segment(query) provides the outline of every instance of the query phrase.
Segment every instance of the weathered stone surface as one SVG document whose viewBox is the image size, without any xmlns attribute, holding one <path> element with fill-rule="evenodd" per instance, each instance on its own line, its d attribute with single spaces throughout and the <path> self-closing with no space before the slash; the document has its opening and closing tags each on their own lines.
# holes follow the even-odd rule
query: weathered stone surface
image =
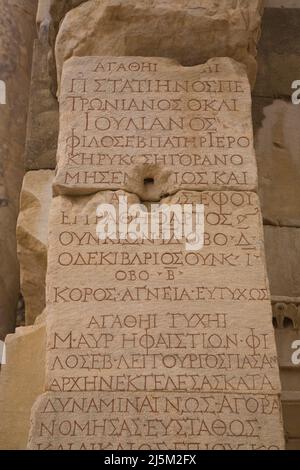
<svg viewBox="0 0 300 470">
<path fill-rule="evenodd" d="M 26 324 L 30 325 L 33 324 L 37 316 L 41 314 L 45 307 L 45 281 L 47 265 L 48 218 L 52 196 L 52 184 L 54 176 L 54 171 L 48 170 L 27 172 L 23 181 L 20 211 L 17 228 L 18 250 L 18 255 L 21 271 L 21 287 L 25 302 L 25 306 Z"/>
<path fill-rule="evenodd" d="M 42 391 L 44 386 L 45 364 L 45 326 L 42 322 L 41 324 L 34 326 L 18 328 L 15 334 L 7 336 L 6 341 L 7 355 L 7 364 L 1 366 L 0 383 L 0 414 L 1 418 L 0 435 L 0 450 L 22 450 L 26 449 L 29 431 L 31 407 L 38 396 Z"/>
<path fill-rule="evenodd" d="M 300 228 L 264 226 L 265 233 L 266 255 L 269 279 L 270 279 L 270 288 L 273 296 L 281 296 L 300 297 L 300 272 L 299 267 L 300 245 Z"/>
<path fill-rule="evenodd" d="M 7 204 L 7 200 L 5 187 L 4 180 L 3 167 L 3 163 L 0 159 L 0 207 L 6 206 Z"/>
<path fill-rule="evenodd" d="M 58 150 L 58 171 L 54 186 L 57 193 L 85 194 L 107 189 L 116 190 L 120 189 L 135 193 L 144 200 L 159 200 L 163 195 L 175 193 L 179 189 L 201 190 L 206 189 L 256 189 L 257 172 L 254 152 L 251 116 L 251 99 L 249 83 L 243 66 L 228 58 L 212 59 L 202 66 L 184 67 L 169 59 L 126 57 L 122 58 L 102 57 L 74 57 L 65 64 L 60 101 L 60 132 Z"/>
<path fill-rule="evenodd" d="M 299 159 L 300 149 L 300 135 L 299 131 L 300 107 L 277 99 L 272 105 L 268 106 L 264 109 L 265 118 L 261 127 L 256 136 L 256 142 L 255 146 L 258 161 L 259 177 L 259 189 L 261 197 L 264 217 L 268 223 L 276 225 L 296 226 L 300 227 L 300 212 L 299 197 L 297 189 L 300 185 L 300 163 Z"/>
<path fill-rule="evenodd" d="M 299 446 L 300 427 L 300 423 L 298 419 L 296 419 L 300 414 L 300 391 L 297 393 L 285 393 L 283 399 L 283 409 L 284 417 L 286 425 L 286 429 L 287 435 L 289 440 L 298 440 L 298 444 Z M 294 447 L 294 450 L 298 448 Z"/>
<path fill-rule="evenodd" d="M 56 156 L 58 133 L 59 120 L 58 105 L 57 101 L 51 92 L 51 82 L 48 70 L 48 54 L 50 49 L 45 41 L 35 40 L 34 46 L 32 70 L 29 109 L 27 124 L 26 149 L 25 152 L 25 166 L 26 170 L 48 169 L 54 169 L 56 165 Z"/>
<path fill-rule="evenodd" d="M 6 105 L 0 105 L 1 118 L 0 123 L 0 173 L 2 173 L 2 198 L 4 192 L 4 205 L 0 204 L 0 339 L 4 338 L 6 334 L 14 330 L 17 303 L 19 294 L 19 272 L 16 251 L 16 240 L 15 233 L 19 202 L 19 197 L 24 169 L 23 158 L 25 141 L 28 98 L 32 49 L 32 45 L 35 32 L 35 26 L 36 0 L 0 0 L 0 79 L 6 83 Z"/>
<path fill-rule="evenodd" d="M 299 0 L 266 0 L 262 25 L 262 32 L 258 52 L 258 73 L 253 102 L 255 130 L 259 131 L 256 136 L 256 149 L 259 166 L 259 185 L 262 203 L 263 215 L 267 223 L 299 227 L 299 204 L 297 195 L 300 179 L 299 154 L 299 106 L 291 106 L 292 83 L 300 77 L 300 37 L 299 33 L 300 5 Z M 284 423 L 286 438 L 286 449 L 291 450 L 299 449 L 300 441 L 300 431 L 296 427 L 300 421 L 299 392 L 299 366 L 291 365 L 291 345 L 294 340 L 299 339 L 299 330 L 296 326 L 296 317 L 299 307 L 293 303 L 291 298 L 287 303 L 281 302 L 282 327 L 276 330 L 277 345 L 283 394 L 282 398 Z M 298 286 L 299 280 L 298 269 L 299 252 L 297 230 L 289 229 L 285 230 L 266 227 L 266 247 L 271 293 L 275 295 L 279 293 L 286 296 L 299 292 Z M 280 97 L 284 98 L 286 102 L 277 100 Z"/>
<path fill-rule="evenodd" d="M 256 84 L 254 90 L 254 94 L 258 96 L 277 98 L 280 97 L 290 98 L 292 92 L 291 85 L 295 80 L 299 79 L 300 73 L 300 63 L 299 59 L 300 53 L 300 33 L 299 29 L 300 17 L 300 9 L 292 6 L 289 8 L 265 8 L 262 23 L 262 35 L 259 43 L 258 56 L 258 72 Z"/>
<path fill-rule="evenodd" d="M 264 259 L 262 223 L 257 194 L 246 190 L 256 188 L 256 172 L 250 115 L 250 88 L 244 68 L 231 59 L 215 59 L 204 65 L 187 69 L 169 59 L 73 57 L 65 64 L 60 100 L 61 121 L 58 155 L 58 171 L 54 186 L 57 192 L 69 194 L 53 198 L 49 225 L 49 246 L 47 280 L 47 350 L 45 391 L 33 406 L 28 447 L 34 449 L 228 449 L 284 448 L 280 400 L 280 386 L 274 334 L 272 326 L 270 297 Z M 100 203 L 117 206 L 120 196 L 128 196 L 128 204 L 139 203 L 140 198 L 148 201 L 142 211 L 145 216 L 153 210 L 149 201 L 161 199 L 164 208 L 174 204 L 179 211 L 187 204 L 203 203 L 205 210 L 204 248 L 189 251 L 185 243 L 171 236 L 167 239 L 132 240 L 126 235 L 100 240 L 96 234 L 101 218 Z M 220 170 L 226 175 L 221 157 L 211 164 L 212 144 L 203 150 L 208 135 L 224 150 L 224 142 L 247 141 L 247 150 L 233 148 L 232 155 L 239 158 L 239 170 L 251 179 L 249 186 L 227 180 L 219 186 L 208 181 L 180 184 L 169 178 L 183 173 L 178 163 L 140 162 L 141 156 L 167 158 L 162 145 L 156 155 L 148 144 L 155 139 L 173 141 L 173 125 L 180 139 L 189 139 L 184 154 L 177 152 L 174 157 L 195 155 L 193 147 L 202 138 L 195 173 L 208 176 Z M 81 174 L 87 174 L 87 185 L 80 180 L 62 180 L 64 173 L 70 178 L 72 166 Z M 125 138 L 126 153 L 109 153 L 113 143 Z M 93 175 L 114 175 L 113 181 L 89 183 Z M 128 153 L 139 138 L 143 140 L 143 153 Z M 214 129 L 194 129 L 195 122 L 214 124 Z M 208 392 L 212 395 L 210 410 L 202 407 Z M 232 401 L 240 404 L 233 415 L 230 409 Z M 253 413 L 246 404 L 254 401 L 257 407 Z M 126 166 L 127 177 L 120 181 L 116 175 L 124 175 Z M 186 123 L 194 133 L 186 135 Z M 205 165 L 216 167 L 201 173 Z M 69 404 L 62 409 L 60 405 L 65 398 Z M 222 437 L 218 431 L 219 424 L 223 426 Z M 192 410 L 188 404 L 192 401 L 196 405 Z M 110 168 L 105 166 L 112 155 Z M 210 89 L 194 89 L 204 85 Z"/>
<path fill-rule="evenodd" d="M 247 449 L 284 447 L 279 399 L 280 387 L 274 337 L 271 321 L 271 307 L 262 249 L 262 225 L 257 195 L 249 192 L 182 192 L 161 201 L 166 204 L 201 203 L 205 205 L 205 246 L 202 251 L 187 251 L 183 242 L 174 240 L 162 241 L 98 240 L 96 234 L 96 209 L 100 203 L 111 203 L 117 206 L 117 198 L 125 193 L 104 191 L 89 197 L 54 197 L 51 210 L 47 286 L 47 332 L 46 393 L 39 398 L 33 408 L 29 447 L 33 449 L 69 448 L 106 449 L 199 449 L 237 448 Z M 60 409 L 58 399 L 69 399 L 70 408 Z M 203 408 L 206 395 L 211 394 L 210 413 Z M 240 404 L 234 415 L 227 410 L 236 399 Z M 257 404 L 257 413 L 246 409 L 248 400 Z M 225 430 L 221 438 L 217 430 L 221 419 Z M 138 197 L 128 194 L 128 204 L 138 202 Z M 71 412 L 73 405 L 88 406 L 81 411 Z M 250 418 L 254 427 L 245 437 Z M 181 437 L 179 430 L 182 425 L 187 435 Z M 112 439 L 113 425 L 119 432 Z M 221 219 L 225 213 L 227 223 L 223 225 Z M 70 427 L 61 431 L 67 420 Z M 196 407 L 192 409 L 188 405 L 192 400 Z M 211 430 L 209 435 L 203 426 Z"/>
<path fill-rule="evenodd" d="M 256 73 L 256 44 L 259 37 L 262 6 L 261 0 L 240 1 L 232 0 L 219 0 L 212 2 L 208 0 L 177 0 L 170 2 L 166 0 L 119 1 L 115 0 L 91 0 L 70 11 L 65 17 L 60 27 L 56 43 L 56 58 L 58 79 L 59 83 L 64 62 L 72 56 L 89 56 L 93 55 L 167 57 L 175 59 L 183 65 L 194 65 L 202 63 L 213 57 L 230 57 L 246 65 L 251 83 L 254 84 Z M 55 2 L 64 6 L 67 2 Z"/>
<path fill-rule="evenodd" d="M 70 10 L 76 7 L 82 3 L 89 0 L 39 0 L 36 20 L 39 33 L 42 28 L 49 28 L 51 22 L 53 23 L 52 28 L 57 31 L 60 23 L 66 13 Z"/>
<path fill-rule="evenodd" d="M 257 133 L 258 133 L 260 129 L 265 118 L 264 111 L 266 107 L 271 105 L 274 101 L 274 99 L 270 97 L 263 97 L 252 95 L 252 115 L 253 121 L 254 141 L 255 145 L 256 143 Z"/>
</svg>

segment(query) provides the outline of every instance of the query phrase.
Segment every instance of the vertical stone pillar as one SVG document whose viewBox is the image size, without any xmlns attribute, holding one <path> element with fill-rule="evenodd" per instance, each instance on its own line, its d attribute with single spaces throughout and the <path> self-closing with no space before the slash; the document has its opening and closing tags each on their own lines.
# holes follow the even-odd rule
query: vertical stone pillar
<svg viewBox="0 0 300 470">
<path fill-rule="evenodd" d="M 206 450 L 283 449 L 284 443 L 280 399 L 280 385 L 268 283 L 265 266 L 261 213 L 257 192 L 257 175 L 252 132 L 250 86 L 244 66 L 229 58 L 212 59 L 202 66 L 184 67 L 169 58 L 105 57 L 72 58 L 65 63 L 61 83 L 58 164 L 49 224 L 49 244 L 47 286 L 47 340 L 45 393 L 38 398 L 32 410 L 31 428 L 28 445 L 30 449 Z M 204 225 L 203 248 L 184 236 L 177 237 L 170 226 L 169 237 L 151 238 L 148 224 L 147 237 L 136 240 L 131 236 L 137 212 L 108 219 L 109 238 L 101 239 L 96 235 L 106 210 L 119 215 L 121 198 L 127 197 L 128 207 L 144 200 L 144 208 L 135 209 L 143 220 L 156 209 L 151 204 L 159 201 L 179 218 L 181 229 L 187 226 L 182 214 L 186 204 L 204 206 Z M 124 237 L 120 232 L 120 219 L 128 227 Z M 195 239 L 201 241 L 201 229 L 198 225 Z M 114 218 L 119 222 L 113 231 Z"/>
<path fill-rule="evenodd" d="M 17 256 L 15 231 L 19 205 L 19 196 L 24 170 L 23 156 L 25 143 L 27 110 L 30 79 L 32 48 L 35 31 L 36 0 L 0 0 L 1 15 L 0 20 L 0 79 L 6 83 L 6 105 L 0 105 L 0 189 L 0 253 L 0 338 L 4 338 L 6 334 L 14 330 L 16 310 L 19 292 L 19 272 Z"/>
</svg>

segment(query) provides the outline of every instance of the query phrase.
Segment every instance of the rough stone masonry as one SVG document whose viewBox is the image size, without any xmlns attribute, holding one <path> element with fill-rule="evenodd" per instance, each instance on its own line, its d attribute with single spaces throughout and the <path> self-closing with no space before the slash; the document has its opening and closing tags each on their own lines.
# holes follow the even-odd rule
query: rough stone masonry
<svg viewBox="0 0 300 470">
<path fill-rule="evenodd" d="M 136 57 L 85 57 L 71 59 L 64 66 L 60 92 L 60 133 L 58 149 L 58 165 L 49 224 L 49 245 L 47 283 L 47 339 L 45 388 L 33 407 L 28 445 L 29 449 L 151 449 L 155 450 L 248 449 L 283 449 L 284 443 L 280 398 L 280 384 L 271 314 L 270 296 L 265 265 L 261 214 L 256 188 L 256 167 L 253 144 L 250 88 L 245 68 L 231 59 L 217 58 L 199 66 L 183 67 L 167 59 Z M 166 205 L 203 204 L 205 209 L 204 248 L 197 251 L 186 251 L 184 243 L 171 237 L 167 240 L 98 239 L 96 231 L 98 206 L 102 203 L 117 205 L 119 195 L 127 195 L 129 203 L 160 201 Z"/>
</svg>

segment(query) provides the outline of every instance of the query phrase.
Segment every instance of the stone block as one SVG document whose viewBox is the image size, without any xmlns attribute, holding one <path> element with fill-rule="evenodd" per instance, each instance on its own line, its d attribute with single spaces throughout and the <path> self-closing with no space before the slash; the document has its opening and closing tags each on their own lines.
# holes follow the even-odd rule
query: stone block
<svg viewBox="0 0 300 470">
<path fill-rule="evenodd" d="M 48 170 L 41 170 L 29 172 L 25 175 L 21 195 L 21 204 L 17 227 L 18 255 L 21 272 L 21 287 L 25 302 L 25 316 L 27 325 L 32 325 L 39 314 L 41 314 L 45 307 L 45 282 L 47 263 L 48 218 L 52 196 L 52 184 L 54 176 L 54 171 Z"/>
<path fill-rule="evenodd" d="M 281 225 L 295 227 L 300 227 L 300 207 L 299 200 L 300 174 L 300 135 L 299 131 L 300 113 L 300 106 L 296 106 L 281 100 L 276 100 L 271 105 L 264 108 L 263 112 L 265 116 L 262 126 L 256 134 L 255 147 L 258 164 L 259 189 L 262 205 L 263 215 L 266 223 L 274 225 Z"/>
<path fill-rule="evenodd" d="M 280 448 L 284 447 L 279 397 L 280 387 L 274 335 L 271 320 L 271 308 L 262 247 L 263 234 L 257 194 L 249 192 L 181 192 L 162 200 L 162 204 L 182 206 L 186 203 L 202 203 L 205 207 L 205 247 L 200 251 L 188 251 L 183 240 L 137 240 L 108 238 L 101 241 L 96 238 L 96 211 L 100 203 L 111 204 L 118 209 L 118 197 L 128 195 L 128 205 L 140 202 L 136 195 L 119 192 L 101 191 L 91 196 L 69 197 L 59 196 L 53 199 L 49 225 L 49 258 L 47 280 L 47 348 L 45 393 L 38 398 L 32 410 L 32 424 L 29 442 L 29 449 L 188 449 L 230 449 Z M 200 405 L 207 395 L 212 395 L 210 413 Z M 253 424 L 251 436 L 243 437 L 249 418 Z M 226 214 L 226 224 L 216 223 L 217 214 Z M 232 417 L 232 400 L 241 405 Z M 226 438 L 217 434 L 221 419 Z M 62 400 L 68 400 L 68 406 L 61 409 Z M 114 426 L 118 436 L 110 436 Z M 163 428 L 168 423 L 168 431 L 163 435 Z M 178 435 L 182 425 L 185 436 Z M 193 409 L 185 406 L 190 403 L 197 406 Z"/>
<path fill-rule="evenodd" d="M 176 60 L 183 65 L 191 66 L 203 63 L 213 57 L 230 57 L 246 65 L 250 82 L 254 84 L 256 73 L 256 47 L 260 32 L 262 0 L 248 0 L 241 2 L 234 0 L 176 0 L 144 0 L 140 1 L 126 0 L 121 2 L 116 0 L 91 0 L 82 4 L 68 12 L 61 24 L 56 41 L 56 59 L 58 80 L 59 84 L 64 62 L 72 56 L 149 56 L 168 57 Z"/>
<path fill-rule="evenodd" d="M 6 339 L 6 357 L 7 363 L 1 367 L 0 380 L 0 414 L 1 418 L 0 435 L 0 450 L 25 450 L 28 438 L 30 422 L 30 416 L 31 408 L 36 398 L 42 391 L 44 386 L 45 364 L 45 324 L 42 323 L 34 326 L 18 328 L 15 334 L 8 335 Z"/>
<path fill-rule="evenodd" d="M 266 260 L 267 262 L 268 274 L 270 282 L 270 289 L 273 296 L 300 297 L 300 272 L 299 268 L 300 246 L 300 228 L 264 226 L 265 238 Z"/>
</svg>

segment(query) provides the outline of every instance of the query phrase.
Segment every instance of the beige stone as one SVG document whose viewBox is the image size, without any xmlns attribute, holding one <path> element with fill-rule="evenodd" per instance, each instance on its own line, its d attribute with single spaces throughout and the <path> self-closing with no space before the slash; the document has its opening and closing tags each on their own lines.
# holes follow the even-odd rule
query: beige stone
<svg viewBox="0 0 300 470">
<path fill-rule="evenodd" d="M 228 58 L 212 59 L 203 65 L 192 67 L 182 67 L 171 59 L 126 57 L 122 58 L 102 57 L 74 57 L 65 63 L 60 101 L 60 132 L 57 157 L 58 161 L 58 170 L 54 185 L 56 193 L 86 194 L 106 189 L 116 190 L 120 189 L 135 193 L 144 200 L 158 200 L 166 194 L 172 194 L 181 189 L 201 190 L 244 189 L 251 190 L 256 189 L 257 175 L 251 116 L 251 99 L 249 83 L 243 66 Z"/>
<path fill-rule="evenodd" d="M 16 240 L 15 233 L 19 202 L 19 195 L 24 171 L 23 158 L 25 142 L 28 97 L 30 78 L 30 71 L 33 39 L 35 34 L 35 26 L 34 21 L 36 9 L 36 0 L 0 0 L 1 19 L 0 26 L 0 50 L 1 78 L 6 84 L 6 104 L 0 105 L 1 110 L 0 129 L 0 174 L 2 174 L 0 185 L 1 198 L 0 209 L 0 339 L 4 338 L 7 333 L 14 331 L 17 304 L 19 295 L 19 271 L 16 252 Z"/>
<path fill-rule="evenodd" d="M 25 302 L 25 306 L 26 324 L 30 325 L 33 324 L 37 316 L 41 314 L 45 307 L 45 281 L 47 265 L 48 218 L 52 196 L 52 184 L 54 176 L 54 171 L 48 170 L 41 170 L 26 173 L 23 183 L 21 195 L 21 202 L 17 228 L 18 250 L 18 256 L 20 264 L 21 274 L 21 287 Z"/>
<path fill-rule="evenodd" d="M 33 406 L 29 449 L 188 449 L 215 449 L 222 448 L 247 449 L 284 447 L 279 397 L 280 387 L 268 286 L 264 264 L 262 226 L 257 194 L 249 192 L 182 192 L 161 201 L 166 204 L 205 204 L 205 247 L 199 251 L 187 251 L 184 242 L 176 239 L 138 242 L 115 240 L 98 241 L 96 237 L 96 209 L 100 203 L 112 203 L 117 207 L 118 197 L 125 193 L 104 191 L 90 196 L 53 198 L 49 225 L 49 258 L 47 280 L 47 348 L 45 392 Z M 241 405 L 234 415 L 227 408 L 237 399 Z M 211 395 L 210 413 L 203 408 L 206 395 Z M 248 402 L 257 403 L 257 413 L 246 409 Z M 226 438 L 217 434 L 221 419 Z M 129 205 L 139 201 L 132 193 L 128 198 Z M 204 426 L 211 430 L 211 435 L 198 430 Z M 199 433 L 197 437 L 191 426 L 191 418 Z M 254 431 L 249 429 L 249 419 L 253 420 Z M 115 425 L 118 435 L 111 436 Z M 186 436 L 179 434 L 182 425 Z M 68 405 L 63 409 L 59 406 L 62 402 Z M 226 213 L 226 225 L 221 223 Z M 168 432 L 162 432 L 168 422 Z M 196 408 L 189 408 L 192 401 Z"/>
<path fill-rule="evenodd" d="M 272 105 L 268 106 L 264 109 L 265 118 L 257 135 L 255 147 L 258 161 L 259 175 L 259 189 L 261 196 L 263 213 L 265 220 L 274 225 L 283 225 L 300 227 L 300 212 L 299 197 L 297 189 L 300 185 L 300 165 L 299 161 L 300 145 L 299 123 L 300 117 L 300 107 L 281 100 L 276 100 Z"/>
<path fill-rule="evenodd" d="M 205 62 L 212 57 L 228 56 L 246 65 L 251 83 L 254 84 L 256 73 L 256 45 L 259 37 L 262 6 L 262 0 L 237 1 L 233 0 L 176 0 L 171 2 L 167 0 L 144 0 L 140 1 L 126 0 L 121 2 L 117 0 L 91 0 L 70 11 L 65 17 L 60 27 L 56 43 L 56 58 L 58 78 L 59 82 L 64 62 L 72 56 L 90 56 L 94 55 L 127 56 L 170 57 L 185 65 L 195 65 Z"/>
<path fill-rule="evenodd" d="M 30 412 L 33 404 L 38 395 L 42 392 L 44 385 L 45 361 L 45 324 L 41 323 L 40 325 L 27 327 L 17 328 L 16 333 L 6 337 L 6 352 L 7 364 L 1 366 L 0 383 L 0 414 L 1 418 L 0 435 L 0 450 L 25 450 L 28 438 L 30 419 Z"/>
<path fill-rule="evenodd" d="M 300 244 L 300 228 L 265 226 L 266 257 L 271 291 L 273 296 L 284 296 L 295 297 L 300 296 L 300 279 L 299 266 Z"/>
</svg>

